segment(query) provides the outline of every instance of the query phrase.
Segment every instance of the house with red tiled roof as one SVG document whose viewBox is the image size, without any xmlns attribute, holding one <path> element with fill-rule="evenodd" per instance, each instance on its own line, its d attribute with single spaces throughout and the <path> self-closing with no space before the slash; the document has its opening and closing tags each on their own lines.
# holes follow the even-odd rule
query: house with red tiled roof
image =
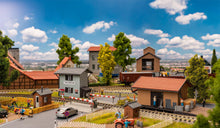
<svg viewBox="0 0 220 128">
<path fill-rule="evenodd" d="M 9 89 L 28 89 L 37 88 L 41 88 L 42 86 L 46 88 L 58 88 L 59 86 L 59 80 L 57 76 L 53 73 L 55 72 L 61 68 L 64 67 L 74 67 L 74 65 L 70 57 L 65 57 L 57 67 L 55 70 L 56 71 L 25 71 L 22 65 L 13 57 L 8 52 L 8 56 L 10 64 L 9 73 L 13 70 L 15 70 L 19 71 L 20 75 L 18 79 L 10 83 Z M 0 86 L 0 88 L 5 88 L 2 86 Z"/>
<path fill-rule="evenodd" d="M 98 56 L 100 50 L 100 46 L 92 46 L 88 49 L 89 55 L 89 70 L 90 70 L 95 74 L 99 75 L 101 72 L 100 67 L 99 69 Z M 120 66 L 116 65 L 112 74 L 116 76 L 120 73 L 121 69 Z M 116 49 L 115 47 L 111 46 L 110 45 L 110 50 L 113 51 L 117 50 Z"/>
<path fill-rule="evenodd" d="M 71 55 L 70 57 L 64 57 L 64 58 L 56 68 L 54 71 L 56 72 L 57 71 L 61 68 L 63 67 L 68 68 L 74 68 L 74 64 L 71 59 Z"/>
<path fill-rule="evenodd" d="M 132 88 L 133 88 L 137 89 L 138 95 L 138 103 L 142 104 L 141 105 L 158 107 L 164 106 L 162 107 L 171 109 L 175 107 L 176 105 L 180 105 L 181 103 L 181 99 L 186 100 L 187 98 L 187 88 L 192 85 L 185 79 L 170 78 L 156 77 L 148 77 L 142 76 L 133 84 Z M 155 100 L 155 104 L 153 103 Z"/>
</svg>

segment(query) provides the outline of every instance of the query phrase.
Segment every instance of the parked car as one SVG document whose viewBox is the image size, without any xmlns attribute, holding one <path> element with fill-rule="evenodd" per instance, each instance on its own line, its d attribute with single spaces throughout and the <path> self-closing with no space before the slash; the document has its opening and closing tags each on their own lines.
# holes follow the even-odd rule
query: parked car
<svg viewBox="0 0 220 128">
<path fill-rule="evenodd" d="M 2 108 L 0 108 L 0 118 L 3 118 L 7 116 L 5 115 L 9 115 L 8 114 L 7 110 L 6 110 Z"/>
<path fill-rule="evenodd" d="M 57 119 L 58 118 L 67 118 L 73 115 L 74 115 L 78 114 L 78 110 L 71 107 L 61 107 L 63 108 L 59 108 L 56 112 Z"/>
</svg>

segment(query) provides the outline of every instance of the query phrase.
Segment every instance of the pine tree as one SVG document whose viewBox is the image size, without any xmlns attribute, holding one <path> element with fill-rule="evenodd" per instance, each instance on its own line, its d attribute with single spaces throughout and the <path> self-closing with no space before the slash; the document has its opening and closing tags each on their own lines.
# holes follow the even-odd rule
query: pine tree
<svg viewBox="0 0 220 128">
<path fill-rule="evenodd" d="M 130 55 L 132 52 L 131 41 L 125 36 L 123 32 L 120 32 L 116 37 L 114 43 L 113 41 L 113 45 L 116 49 L 117 48 L 114 52 L 113 50 L 113 54 L 115 58 L 116 63 L 120 65 L 122 68 L 124 72 L 125 70 L 127 65 L 130 65 L 135 62 L 135 58 L 131 58 Z"/>
<path fill-rule="evenodd" d="M 217 61 L 217 58 L 215 49 L 213 49 L 213 53 L 211 63 L 212 67 Z M 216 71 L 212 69 L 212 73 L 214 73 Z"/>
<path fill-rule="evenodd" d="M 79 48 L 77 47 L 72 49 L 72 45 L 70 41 L 70 38 L 68 36 L 64 35 L 60 38 L 58 46 L 59 46 L 59 47 L 56 52 L 57 52 L 58 56 L 59 56 L 59 60 L 57 62 L 58 65 L 65 57 L 67 57 L 71 56 L 71 60 L 76 64 L 79 66 L 81 63 L 81 61 L 79 61 L 79 57 L 75 54 L 79 52 Z"/>
<path fill-rule="evenodd" d="M 112 77 L 112 73 L 116 64 L 114 56 L 112 55 L 112 51 L 110 49 L 110 45 L 107 43 L 105 43 L 105 46 L 101 45 L 99 46 L 101 47 L 98 55 L 98 62 L 101 69 L 101 71 L 103 74 L 103 81 L 106 82 L 107 85 L 110 85 L 110 81 Z"/>
</svg>

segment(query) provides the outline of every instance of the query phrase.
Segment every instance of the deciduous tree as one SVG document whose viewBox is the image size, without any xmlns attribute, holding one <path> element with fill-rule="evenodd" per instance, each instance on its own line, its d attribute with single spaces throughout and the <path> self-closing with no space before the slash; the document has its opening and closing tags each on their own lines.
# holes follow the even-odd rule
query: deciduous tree
<svg viewBox="0 0 220 128">
<path fill-rule="evenodd" d="M 75 54 L 79 52 L 79 48 L 77 47 L 76 47 L 72 49 L 72 45 L 70 41 L 70 38 L 68 36 L 64 35 L 60 38 L 58 46 L 59 46 L 59 47 L 56 52 L 57 52 L 58 56 L 59 56 L 59 60 L 57 62 L 58 65 L 64 58 L 64 57 L 68 57 L 71 56 L 71 60 L 76 64 L 79 65 L 82 63 L 79 61 L 79 57 Z"/>
<path fill-rule="evenodd" d="M 121 66 L 123 71 L 125 71 L 127 65 L 130 65 L 135 62 L 135 58 L 131 58 L 130 55 L 132 52 L 131 41 L 127 38 L 123 32 L 120 32 L 115 38 L 115 42 L 114 40 L 113 45 L 116 49 L 117 48 L 114 52 L 113 50 L 113 54 L 115 58 L 116 63 L 120 65 Z"/>
<path fill-rule="evenodd" d="M 101 69 L 101 71 L 103 74 L 103 81 L 105 81 L 108 86 L 110 83 L 110 81 L 112 77 L 112 73 L 116 64 L 114 56 L 112 55 L 112 51 L 110 49 L 110 45 L 107 43 L 105 43 L 105 46 L 101 45 L 99 46 L 101 47 L 98 55 L 98 62 Z"/>
<path fill-rule="evenodd" d="M 12 41 L 8 36 L 4 36 L 4 38 L 1 31 L 0 32 L 0 85 L 7 86 L 11 85 L 10 84 L 10 82 L 12 82 L 18 78 L 19 76 L 19 72 L 17 70 L 13 70 L 9 76 L 9 69 L 10 65 L 9 60 L 7 57 L 8 57 L 8 49 L 12 47 L 14 45 L 14 41 Z"/>
<path fill-rule="evenodd" d="M 188 96 L 192 98 L 194 97 L 194 93 L 197 88 L 198 94 L 198 96 L 197 101 L 200 102 L 208 97 L 208 87 L 205 83 L 205 82 L 208 78 L 208 74 L 206 70 L 204 68 L 205 63 L 203 58 L 199 58 L 197 54 L 189 60 L 189 62 L 190 66 L 186 68 L 185 75 L 186 75 L 186 79 L 190 81 L 190 82 L 193 86 L 188 88 Z"/>
</svg>

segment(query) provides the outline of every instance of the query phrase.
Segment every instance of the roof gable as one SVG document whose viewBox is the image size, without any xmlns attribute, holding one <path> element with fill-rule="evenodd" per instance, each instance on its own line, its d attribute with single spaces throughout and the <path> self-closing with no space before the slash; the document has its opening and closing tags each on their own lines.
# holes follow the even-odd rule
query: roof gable
<svg viewBox="0 0 220 128">
<path fill-rule="evenodd" d="M 128 106 L 132 108 L 133 109 L 140 107 L 141 107 L 141 104 L 137 103 L 139 102 L 134 101 L 133 102 L 129 102 L 124 105 L 124 107 Z"/>
<path fill-rule="evenodd" d="M 147 55 L 150 54 L 155 57 L 159 59 L 161 59 L 161 58 L 149 52 L 136 59 L 137 60 L 138 60 Z"/>
<path fill-rule="evenodd" d="M 23 66 L 15 59 L 14 59 L 13 55 L 12 57 L 8 51 L 8 57 L 11 61 L 11 62 L 15 64 L 15 66 L 16 66 L 21 69 L 24 70 Z"/>
<path fill-rule="evenodd" d="M 62 65 L 65 65 L 69 60 L 73 63 L 70 57 L 65 57 L 56 68 L 54 71 L 56 72 L 57 71 L 61 68 L 64 66 Z"/>
<path fill-rule="evenodd" d="M 45 95 L 52 94 L 52 91 L 50 89 L 46 88 L 41 88 L 43 89 L 35 90 L 32 94 L 33 96 L 36 92 L 37 93 L 42 96 Z"/>
<path fill-rule="evenodd" d="M 186 79 L 169 78 L 157 77 L 147 77 L 141 76 L 133 85 L 132 87 L 134 88 L 138 88 L 148 90 L 156 90 L 165 91 L 178 92 L 185 83 L 186 81 Z"/>
</svg>

